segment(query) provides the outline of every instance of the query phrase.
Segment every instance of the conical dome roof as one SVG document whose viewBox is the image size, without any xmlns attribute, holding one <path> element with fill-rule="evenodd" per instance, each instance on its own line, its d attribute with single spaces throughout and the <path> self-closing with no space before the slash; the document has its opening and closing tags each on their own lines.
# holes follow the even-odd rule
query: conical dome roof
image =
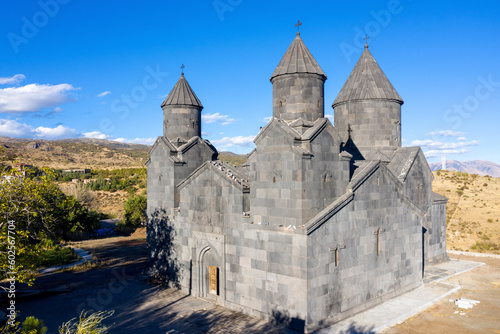
<svg viewBox="0 0 500 334">
<path fill-rule="evenodd" d="M 366 46 L 361 56 L 335 100 L 332 107 L 342 102 L 359 100 L 380 99 L 399 101 L 403 105 L 403 100 L 394 88 Z"/>
<path fill-rule="evenodd" d="M 184 76 L 184 73 L 182 73 L 178 81 L 170 93 L 167 97 L 163 102 L 161 106 L 162 107 L 169 105 L 185 105 L 198 107 L 203 108 L 203 106 L 190 86 Z"/>
<path fill-rule="evenodd" d="M 325 73 L 323 72 L 321 68 L 305 45 L 298 32 L 295 38 L 287 50 L 284 55 L 271 77 L 271 80 L 279 75 L 301 73 L 308 73 L 317 74 L 326 77 Z"/>
</svg>

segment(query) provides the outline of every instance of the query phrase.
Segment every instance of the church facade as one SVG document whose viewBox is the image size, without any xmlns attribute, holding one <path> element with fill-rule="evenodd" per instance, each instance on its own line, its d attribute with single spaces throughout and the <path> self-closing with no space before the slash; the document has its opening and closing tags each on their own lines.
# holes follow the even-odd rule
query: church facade
<svg viewBox="0 0 500 334">
<path fill-rule="evenodd" d="M 218 151 L 201 136 L 201 113 L 203 106 L 183 74 L 162 105 L 164 116 L 164 134 L 155 141 L 148 163 L 148 251 L 150 275 L 167 281 L 188 293 L 254 316 L 284 320 L 292 327 L 307 333 L 329 325 L 421 285 L 426 264 L 446 260 L 446 198 L 432 192 L 433 175 L 420 147 L 401 147 L 401 108 L 403 101 L 374 59 L 367 46 L 334 102 L 334 126 L 324 115 L 324 83 L 327 78 L 298 33 L 270 78 L 273 88 L 273 117 L 254 139 L 256 147 L 244 165 L 236 167 L 217 159 Z"/>
</svg>

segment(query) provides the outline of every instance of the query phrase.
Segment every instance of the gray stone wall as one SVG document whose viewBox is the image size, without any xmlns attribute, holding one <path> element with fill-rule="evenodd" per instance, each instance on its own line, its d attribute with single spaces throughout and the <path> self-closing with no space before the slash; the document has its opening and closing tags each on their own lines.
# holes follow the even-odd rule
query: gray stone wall
<svg viewBox="0 0 500 334">
<path fill-rule="evenodd" d="M 173 140 L 178 137 L 182 138 L 186 141 L 195 136 L 201 137 L 201 112 L 202 108 L 193 106 L 175 105 L 168 105 L 163 107 L 163 136 L 171 140 Z"/>
<path fill-rule="evenodd" d="M 173 209 L 179 206 L 179 194 L 176 186 L 183 180 L 189 176 L 192 172 L 206 161 L 211 161 L 217 158 L 217 151 L 202 139 L 198 137 L 193 137 L 182 152 L 173 151 L 160 140 L 152 149 L 150 153 L 150 159 L 147 166 L 147 170 L 148 186 L 147 190 L 148 194 L 148 214 L 152 214 L 155 210 L 160 209 L 165 210 L 167 215 L 173 216 Z M 175 156 L 176 160 L 170 157 Z M 176 146 L 170 145 L 174 148 Z"/>
<path fill-rule="evenodd" d="M 341 159 L 340 154 L 340 142 L 332 137 L 333 127 L 329 121 L 327 125 L 311 142 L 306 144 L 312 155 L 310 159 L 302 159 L 303 180 L 302 185 L 302 201 L 303 221 L 306 222 L 312 218 L 337 198 L 345 193 L 346 187 L 350 179 L 350 161 Z"/>
<path fill-rule="evenodd" d="M 325 77 L 315 74 L 300 73 L 276 76 L 272 81 L 273 85 L 273 117 L 288 120 L 294 120 L 301 117 L 308 121 L 315 121 L 316 119 L 324 117 L 324 85 Z"/>
<path fill-rule="evenodd" d="M 334 109 L 334 126 L 345 143 L 349 136 L 348 132 L 349 124 L 351 130 L 350 135 L 352 140 L 360 152 L 365 156 L 369 151 L 374 149 L 385 150 L 394 150 L 401 147 L 401 104 L 397 102 L 382 100 L 364 100 L 344 102 L 336 105 Z"/>
<path fill-rule="evenodd" d="M 428 210 L 432 203 L 432 182 L 434 177 L 429 167 L 424 155 L 420 149 L 418 154 L 407 174 L 404 184 L 405 195 L 410 201 L 424 212 Z"/>
<path fill-rule="evenodd" d="M 446 200 L 439 200 L 434 202 L 430 209 L 431 213 L 431 217 L 425 227 L 426 231 L 424 235 L 425 239 L 425 248 L 426 262 L 430 264 L 443 261 L 448 259 L 446 251 Z"/>
<path fill-rule="evenodd" d="M 286 316 L 300 327 L 307 312 L 306 295 L 307 272 L 306 249 L 306 237 L 302 231 L 255 224 L 250 217 L 243 217 L 245 193 L 212 168 L 204 165 L 187 181 L 180 184 L 180 209 L 175 218 L 176 239 L 174 243 L 181 273 L 180 282 L 183 290 L 197 296 L 210 299 L 217 303 L 255 316 L 267 318 Z M 206 270 L 208 265 L 216 265 L 220 270 L 220 292 L 218 296 L 208 294 L 206 290 Z"/>
<path fill-rule="evenodd" d="M 187 178 L 190 174 L 200 166 L 207 161 L 212 161 L 217 159 L 218 153 L 215 148 L 209 145 L 202 139 L 198 137 L 194 137 L 190 139 L 190 141 L 197 140 L 190 147 L 182 151 L 182 163 L 177 163 L 174 165 L 175 183 L 176 186 L 183 180 Z M 174 207 L 179 207 L 179 194 L 176 187 Z M 181 147 L 178 149 L 182 149 L 182 145 Z"/>
<path fill-rule="evenodd" d="M 250 173 L 250 198 L 252 219 L 256 224 L 260 223 L 264 225 L 293 225 L 298 226 L 302 224 L 304 220 L 302 210 L 303 206 L 302 195 L 303 178 L 302 159 L 301 153 L 293 149 L 293 138 L 283 132 L 279 131 L 277 126 L 275 131 L 271 131 L 258 145 L 249 167 Z"/>
<path fill-rule="evenodd" d="M 396 185 L 388 177 L 386 173 L 379 169 L 356 190 L 352 201 L 344 207 L 320 227 L 308 236 L 307 253 L 309 263 L 308 268 L 308 309 L 307 328 L 312 330 L 343 319 L 394 296 L 414 288 L 421 284 L 422 272 L 422 218 L 401 202 Z M 335 266 L 335 250 L 337 244 L 341 246 L 338 252 L 338 266 Z M 377 256 L 377 231 L 380 227 L 382 229 L 379 236 L 379 253 Z"/>
<path fill-rule="evenodd" d="M 147 165 L 147 209 L 148 217 L 158 210 L 164 210 L 168 216 L 168 214 L 172 215 L 174 206 L 175 186 L 174 162 L 169 158 L 170 154 L 170 149 L 160 141 L 150 152 L 150 159 Z"/>
<path fill-rule="evenodd" d="M 311 139 L 303 140 L 301 146 L 296 143 L 297 139 L 285 131 L 287 126 L 282 120 L 275 120 L 274 127 L 258 140 L 257 148 L 253 155 L 249 166 L 251 187 L 250 197 L 252 218 L 257 223 L 268 225 L 299 226 L 304 224 L 326 206 L 345 191 L 345 187 L 349 181 L 349 162 L 340 159 L 338 138 L 336 140 L 334 130 L 329 122 Z"/>
<path fill-rule="evenodd" d="M 227 300 L 226 305 L 253 315 L 266 318 L 288 318 L 298 329 L 303 328 L 307 312 L 307 279 L 306 236 L 292 228 L 270 226 L 266 228 L 255 224 L 244 223 L 239 229 L 232 229 L 230 234 L 226 238 L 227 242 L 226 251 L 226 261 L 228 265 L 226 277 L 226 296 Z"/>
</svg>

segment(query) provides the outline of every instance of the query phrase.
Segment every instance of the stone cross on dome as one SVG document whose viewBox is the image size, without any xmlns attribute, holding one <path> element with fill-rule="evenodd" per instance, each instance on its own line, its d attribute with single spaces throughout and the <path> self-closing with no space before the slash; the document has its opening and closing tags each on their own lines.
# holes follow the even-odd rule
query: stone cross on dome
<svg viewBox="0 0 500 334">
<path fill-rule="evenodd" d="M 184 71 L 183 71 L 185 67 L 185 66 L 183 63 L 180 68 L 181 68 L 181 74 L 184 75 Z"/>
<path fill-rule="evenodd" d="M 367 40 L 370 38 L 366 35 L 368 34 L 365 34 L 365 38 L 362 38 L 365 40 L 365 44 L 364 47 L 367 48 L 368 48 Z"/>
<path fill-rule="evenodd" d="M 298 32 L 297 30 L 297 34 L 300 34 L 300 26 L 302 25 L 302 21 L 301 23 L 299 19 L 297 23 L 295 26 L 296 28 L 297 26 Z"/>
</svg>

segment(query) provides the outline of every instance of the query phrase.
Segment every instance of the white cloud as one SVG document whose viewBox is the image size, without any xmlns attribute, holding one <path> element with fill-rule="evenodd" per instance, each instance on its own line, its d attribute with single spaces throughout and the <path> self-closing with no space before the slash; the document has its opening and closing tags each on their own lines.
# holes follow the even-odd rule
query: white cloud
<svg viewBox="0 0 500 334">
<path fill-rule="evenodd" d="M 49 139 L 49 140 L 53 139 L 72 138 L 77 136 L 78 134 L 75 130 L 65 126 L 59 125 L 54 128 L 44 127 L 42 126 L 35 128 L 29 125 L 12 120 L 6 119 L 0 119 L 0 135 L 19 138 L 28 138 Z"/>
<path fill-rule="evenodd" d="M 157 138 L 140 138 L 130 139 L 122 138 L 119 138 L 115 139 L 110 139 L 118 142 L 125 143 L 141 144 L 146 145 L 153 145 L 156 139 Z"/>
<path fill-rule="evenodd" d="M 248 147 L 252 145 L 253 145 L 253 141 L 255 137 L 255 135 L 251 135 L 249 136 L 248 136 L 225 137 L 221 139 L 211 140 L 211 143 L 219 150 L 224 150 L 228 149 L 232 147 Z"/>
<path fill-rule="evenodd" d="M 109 94 L 111 94 L 111 92 L 109 91 L 105 91 L 97 95 L 97 97 L 103 97 Z"/>
<path fill-rule="evenodd" d="M 463 132 L 454 132 L 451 130 L 442 130 L 438 131 L 434 131 L 426 134 L 427 135 L 437 135 L 447 137 L 456 137 L 463 136 L 466 134 Z"/>
<path fill-rule="evenodd" d="M 207 136 L 207 137 L 212 135 L 212 133 L 208 132 L 203 132 L 202 130 L 201 135 L 203 136 Z"/>
<path fill-rule="evenodd" d="M 33 132 L 33 128 L 28 125 L 20 123 L 14 120 L 4 119 L 0 119 L 0 135 L 11 137 L 17 137 L 15 138 L 30 136 Z"/>
<path fill-rule="evenodd" d="M 262 122 L 267 123 L 271 121 L 272 117 L 273 116 L 271 116 L 263 118 Z"/>
<path fill-rule="evenodd" d="M 115 139 L 112 135 L 105 134 L 99 131 L 95 131 L 79 133 L 74 129 L 61 125 L 53 128 L 40 126 L 36 128 L 30 125 L 20 123 L 15 120 L 5 119 L 0 119 L 0 135 L 5 136 L 19 138 L 24 138 L 45 139 L 50 140 L 70 138 L 90 138 L 111 140 L 123 143 L 131 143 L 149 145 L 154 144 L 156 138 L 134 138 L 136 139 L 119 138 Z"/>
<path fill-rule="evenodd" d="M 458 154 L 464 154 L 469 152 L 468 147 L 480 145 L 478 140 L 467 141 L 463 136 L 457 140 L 463 139 L 462 141 L 452 142 L 444 142 L 433 140 L 413 140 L 409 146 L 421 146 L 422 149 L 426 157 L 435 157 L 447 155 Z"/>
<path fill-rule="evenodd" d="M 12 84 L 16 84 L 24 80 L 25 79 L 25 75 L 23 74 L 17 74 L 12 77 L 0 77 L 0 85 Z"/>
<path fill-rule="evenodd" d="M 432 157 L 439 157 L 444 155 L 459 154 L 464 154 L 470 152 L 466 149 L 461 149 L 457 150 L 434 150 L 424 151 L 424 155 L 429 158 Z"/>
<path fill-rule="evenodd" d="M 218 121 L 223 122 L 220 124 L 225 125 L 232 124 L 235 120 L 231 118 L 227 115 L 222 115 L 218 113 L 214 113 L 214 114 L 207 113 L 207 114 L 202 115 L 202 122 L 206 123 L 207 124 L 213 123 Z"/>
<path fill-rule="evenodd" d="M 326 119 L 327 118 L 333 123 L 334 120 L 333 115 L 329 114 L 325 114 Z"/>
<path fill-rule="evenodd" d="M 479 145 L 479 141 L 474 140 L 469 142 L 465 141 L 457 142 L 442 142 L 431 140 L 413 140 L 410 145 L 411 146 L 421 146 L 423 150 L 424 149 L 436 149 L 441 150 L 450 149 L 454 149 Z"/>
<path fill-rule="evenodd" d="M 462 141 L 466 141 L 467 140 L 466 137 L 460 137 L 458 138 L 457 139 L 457 140 Z"/>
<path fill-rule="evenodd" d="M 114 136 L 105 134 L 99 131 L 93 131 L 91 132 L 82 133 L 82 134 L 84 138 L 103 139 L 110 139 Z"/>
<path fill-rule="evenodd" d="M 66 95 L 70 92 L 78 89 L 69 84 L 49 85 L 29 84 L 29 85 L 18 87 L 11 87 L 0 89 L 0 113 L 15 112 L 35 112 L 45 108 L 49 108 L 54 107 L 63 103 L 75 100 Z"/>
<path fill-rule="evenodd" d="M 54 139 L 71 138 L 77 136 L 77 131 L 75 130 L 62 125 L 60 125 L 55 128 L 41 127 L 41 126 L 35 129 L 34 132 L 36 137 L 39 138 L 47 139 L 51 140 Z"/>
</svg>

